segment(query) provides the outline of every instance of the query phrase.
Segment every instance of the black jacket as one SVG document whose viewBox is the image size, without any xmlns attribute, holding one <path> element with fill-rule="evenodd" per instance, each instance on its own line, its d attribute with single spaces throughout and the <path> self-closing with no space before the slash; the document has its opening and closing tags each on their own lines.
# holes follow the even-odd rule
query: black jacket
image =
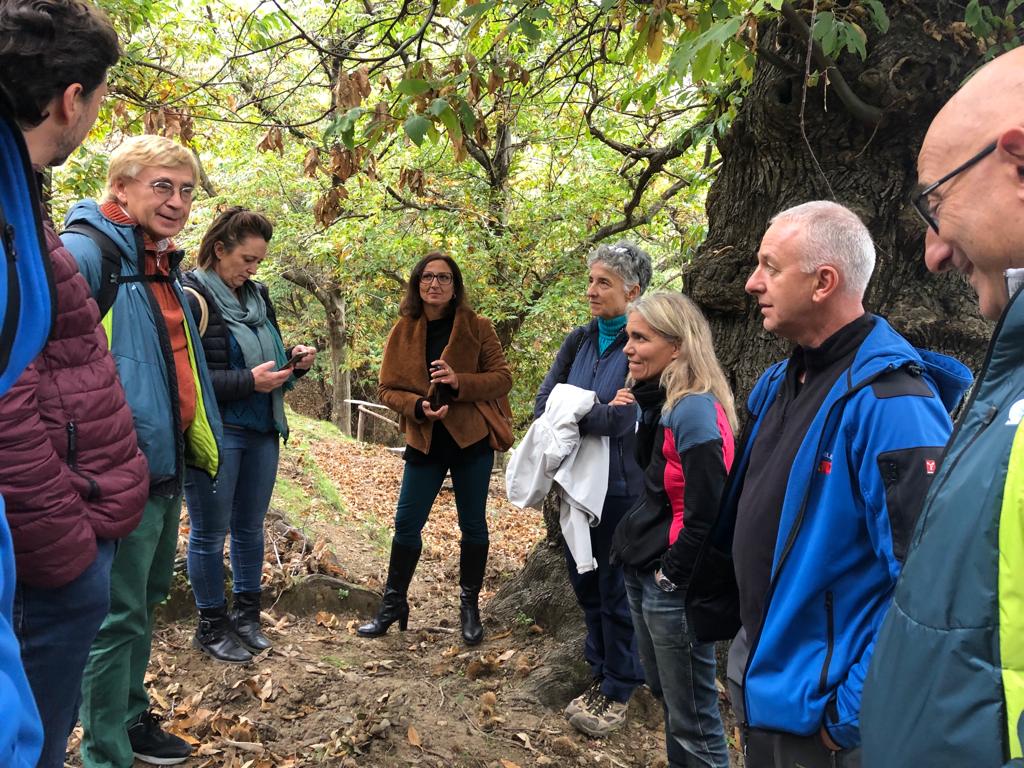
<svg viewBox="0 0 1024 768">
<path fill-rule="evenodd" d="M 207 326 L 202 335 L 202 344 L 217 401 L 221 403 L 245 399 L 254 393 L 254 380 L 250 370 L 232 369 L 230 365 L 230 344 L 228 327 L 217 303 L 190 270 L 182 276 L 183 286 L 197 291 L 204 298 L 207 309 Z M 258 281 L 254 281 L 266 305 L 268 318 L 280 335 L 280 329 L 267 287 Z M 202 314 L 200 303 L 191 292 L 185 291 L 193 317 L 199 325 Z M 306 370 L 294 369 L 294 376 L 298 378 L 306 374 Z M 292 349 L 288 348 L 286 353 L 289 358 L 292 354 Z"/>
</svg>

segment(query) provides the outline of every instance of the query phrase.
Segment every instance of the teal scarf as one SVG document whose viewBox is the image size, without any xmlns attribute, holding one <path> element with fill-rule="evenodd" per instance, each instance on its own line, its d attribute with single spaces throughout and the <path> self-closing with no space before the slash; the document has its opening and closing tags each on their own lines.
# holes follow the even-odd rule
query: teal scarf
<svg viewBox="0 0 1024 768">
<path fill-rule="evenodd" d="M 613 342 L 626 325 L 626 315 L 622 315 L 615 318 L 608 320 L 598 317 L 599 342 L 599 351 L 602 355 Z"/>
<path fill-rule="evenodd" d="M 213 298 L 231 333 L 241 349 L 245 363 L 250 369 L 271 360 L 277 363 L 278 369 L 288 361 L 281 337 L 268 318 L 267 306 L 257 286 L 250 280 L 245 281 L 236 295 L 213 270 L 196 269 L 193 274 Z M 283 387 L 279 387 L 270 392 L 275 426 L 286 441 L 288 436 L 288 426 L 284 408 Z"/>
</svg>

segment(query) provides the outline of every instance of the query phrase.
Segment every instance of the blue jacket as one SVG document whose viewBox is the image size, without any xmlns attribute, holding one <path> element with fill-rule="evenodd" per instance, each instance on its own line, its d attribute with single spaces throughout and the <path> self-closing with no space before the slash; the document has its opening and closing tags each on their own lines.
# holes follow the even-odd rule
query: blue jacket
<svg viewBox="0 0 1024 768">
<path fill-rule="evenodd" d="M 558 383 L 567 383 L 596 393 L 600 402 L 579 423 L 581 435 L 593 434 L 610 437 L 608 496 L 636 498 L 642 488 L 643 471 L 637 464 L 635 454 L 635 428 L 637 409 L 633 406 L 611 406 L 607 404 L 624 385 L 629 368 L 623 351 L 626 341 L 625 332 L 621 332 L 603 354 L 599 354 L 598 323 L 596 318 L 586 325 L 575 328 L 564 340 L 536 396 L 534 417 L 539 418 L 544 412 L 549 394 Z"/>
<path fill-rule="evenodd" d="M 838 745 L 849 749 L 860 744 L 859 717 L 862 688 L 878 630 L 886 611 L 902 565 L 894 552 L 894 541 L 907 535 L 925 485 L 951 429 L 949 414 L 971 381 L 968 369 L 952 358 L 914 349 L 881 318 L 877 319 L 846 372 L 838 378 L 812 422 L 789 471 L 762 626 L 747 629 L 750 649 L 743 681 L 747 726 L 804 735 L 816 734 L 823 724 Z M 766 370 L 752 391 L 748 404 L 753 423 L 726 492 L 724 512 L 733 518 L 756 433 L 784 378 L 788 359 Z"/>
<path fill-rule="evenodd" d="M 221 418 L 200 342 L 200 335 L 182 291 L 175 266 L 172 270 L 174 292 L 182 305 L 197 394 L 196 418 L 183 436 L 178 426 L 177 399 L 177 382 L 171 368 L 173 361 L 162 316 L 148 284 L 144 282 L 127 282 L 119 288 L 110 311 L 102 320 L 135 423 L 140 447 L 148 459 L 152 485 L 159 483 L 179 493 L 185 464 L 204 470 L 213 478 L 217 473 L 222 432 Z M 95 202 L 88 200 L 77 203 L 66 216 L 66 227 L 83 220 L 111 238 L 122 250 L 121 276 L 139 275 L 141 261 L 134 227 L 114 223 L 103 216 Z M 102 260 L 99 246 L 87 235 L 69 232 L 62 236 L 63 242 L 74 257 L 94 296 L 98 294 L 102 273 Z"/>
<path fill-rule="evenodd" d="M 875 657 L 865 686 L 863 720 L 865 765 L 874 768 L 997 768 L 1013 756 L 1012 766 L 1020 766 L 1024 731 L 1024 494 L 1021 490 L 1024 397 L 1024 297 L 1019 293 L 1006 309 L 993 336 L 984 365 L 927 498 L 891 608 L 880 633 Z"/>
<path fill-rule="evenodd" d="M 4 394 L 43 347 L 52 326 L 55 301 L 49 268 L 50 262 L 43 238 L 42 217 L 32 168 L 20 129 L 3 117 L 0 121 L 0 205 L 6 225 L 0 243 L 0 262 L 8 267 L 0 270 L 0 395 Z M 0 496 L 0 714 L 0 765 L 10 768 L 34 768 L 42 749 L 43 732 L 36 704 L 21 661 L 19 644 L 12 625 L 15 587 L 15 557 L 3 501 Z"/>
</svg>

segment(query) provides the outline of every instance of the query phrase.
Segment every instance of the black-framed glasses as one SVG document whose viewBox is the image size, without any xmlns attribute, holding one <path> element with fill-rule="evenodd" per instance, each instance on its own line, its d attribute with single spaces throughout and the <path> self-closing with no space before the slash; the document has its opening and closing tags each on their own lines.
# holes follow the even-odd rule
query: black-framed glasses
<svg viewBox="0 0 1024 768">
<path fill-rule="evenodd" d="M 175 189 L 174 184 L 166 181 L 158 180 L 147 184 L 160 200 L 167 200 L 174 196 Z M 182 200 L 187 203 L 192 201 L 195 195 L 195 185 L 183 185 L 177 189 Z"/>
<path fill-rule="evenodd" d="M 937 234 L 939 233 L 938 221 L 932 212 L 928 198 L 938 187 L 977 164 L 997 148 L 998 142 L 994 141 L 956 168 L 922 190 L 913 196 L 912 205 L 922 220 Z"/>
<path fill-rule="evenodd" d="M 423 283 L 428 284 L 436 279 L 439 285 L 445 286 L 451 284 L 453 279 L 453 274 L 448 272 L 440 273 L 425 272 L 421 274 L 420 282 Z"/>
</svg>

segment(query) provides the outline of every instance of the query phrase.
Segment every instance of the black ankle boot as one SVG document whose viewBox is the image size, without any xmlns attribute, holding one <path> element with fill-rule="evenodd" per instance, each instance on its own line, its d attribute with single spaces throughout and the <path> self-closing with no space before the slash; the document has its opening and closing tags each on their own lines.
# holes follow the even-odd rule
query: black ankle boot
<svg viewBox="0 0 1024 768">
<path fill-rule="evenodd" d="M 407 591 L 416 567 L 421 551 L 421 547 L 408 547 L 393 540 L 390 557 L 389 570 L 382 603 L 376 617 L 371 621 L 357 628 L 357 634 L 363 637 L 374 637 L 383 635 L 394 622 L 398 621 L 400 630 L 407 630 L 409 611 L 407 599 Z"/>
<path fill-rule="evenodd" d="M 484 633 L 479 613 L 478 600 L 486 566 L 489 546 L 487 542 L 470 542 L 462 541 L 460 559 L 460 621 L 463 639 L 466 645 L 477 645 L 482 641 Z"/>
<path fill-rule="evenodd" d="M 255 592 L 233 594 L 234 601 L 231 613 L 231 620 L 235 634 L 242 645 L 253 655 L 268 649 L 273 645 L 261 631 L 261 592 Z"/>
<path fill-rule="evenodd" d="M 232 629 L 225 605 L 216 608 L 208 609 L 199 609 L 200 616 L 197 630 L 193 639 L 193 646 L 217 661 L 236 664 L 244 664 L 252 661 L 252 656 L 239 642 Z"/>
</svg>

